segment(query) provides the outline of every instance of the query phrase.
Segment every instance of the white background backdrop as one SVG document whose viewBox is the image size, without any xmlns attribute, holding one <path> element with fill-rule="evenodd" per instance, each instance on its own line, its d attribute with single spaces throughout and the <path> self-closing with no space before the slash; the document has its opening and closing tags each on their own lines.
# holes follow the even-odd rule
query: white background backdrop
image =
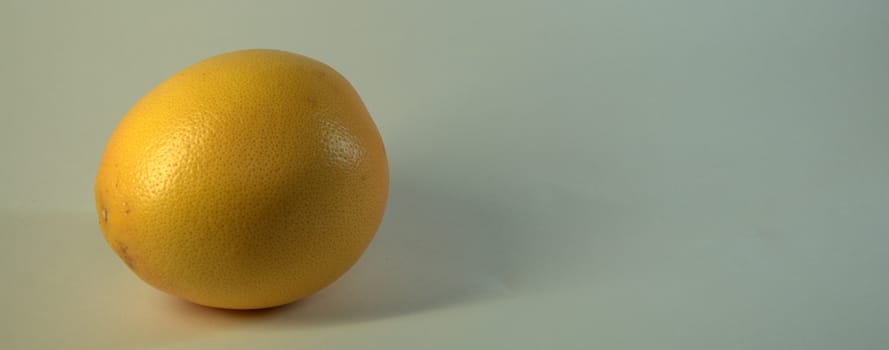
<svg viewBox="0 0 889 350">
<path fill-rule="evenodd" d="M 885 349 L 889 338 L 889 1 L 626 1 L 495 1 L 187 2 L 6 1 L 0 4 L 0 160 L 0 233 L 2 282 L 0 348 L 166 349 L 223 348 L 538 349 Z M 392 186 L 388 211 L 375 241 L 353 271 L 319 294 L 289 307 L 257 312 L 229 312 L 192 306 L 155 291 L 132 275 L 104 244 L 93 211 L 92 186 L 102 148 L 118 120 L 139 98 L 167 76 L 199 60 L 226 51 L 255 47 L 284 49 L 315 57 L 342 72 L 359 91 L 382 132 L 390 159 Z"/>
</svg>

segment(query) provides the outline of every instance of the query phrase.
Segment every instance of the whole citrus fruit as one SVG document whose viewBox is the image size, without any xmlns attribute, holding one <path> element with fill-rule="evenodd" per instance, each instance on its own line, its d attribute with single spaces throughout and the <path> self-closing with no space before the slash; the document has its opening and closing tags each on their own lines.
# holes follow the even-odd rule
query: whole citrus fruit
<svg viewBox="0 0 889 350">
<path fill-rule="evenodd" d="M 288 303 L 310 295 L 334 281 L 355 263 L 371 241 L 383 216 L 388 190 L 388 167 L 382 140 L 361 99 L 346 79 L 325 64 L 297 54 L 273 50 L 243 50 L 212 57 L 180 71 L 149 92 L 123 118 L 111 136 L 101 160 L 94 190 L 101 231 L 113 250 L 142 280 L 161 290 L 202 305 L 235 309 L 267 308 Z"/>
</svg>

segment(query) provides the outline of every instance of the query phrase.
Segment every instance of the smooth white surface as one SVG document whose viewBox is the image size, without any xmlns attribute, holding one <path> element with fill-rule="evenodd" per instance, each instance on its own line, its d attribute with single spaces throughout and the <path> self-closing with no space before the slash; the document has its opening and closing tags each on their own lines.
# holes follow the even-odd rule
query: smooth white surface
<svg viewBox="0 0 889 350">
<path fill-rule="evenodd" d="M 889 342 L 889 113 L 889 3 L 882 1 L 621 1 L 559 2 L 210 2 L 4 2 L 0 7 L 0 96 L 2 175 L 0 190 L 3 289 L 0 348 L 171 349 L 317 348 L 494 349 L 884 349 Z M 112 129 L 131 104 L 166 76 L 202 58 L 251 46 L 297 51 L 329 63 L 353 82 L 374 116 L 386 143 L 392 170 L 391 202 L 379 235 L 357 266 L 333 286 L 298 304 L 270 311 L 228 312 L 190 306 L 143 285 L 104 244 L 93 214 L 92 182 L 100 154 Z"/>
</svg>

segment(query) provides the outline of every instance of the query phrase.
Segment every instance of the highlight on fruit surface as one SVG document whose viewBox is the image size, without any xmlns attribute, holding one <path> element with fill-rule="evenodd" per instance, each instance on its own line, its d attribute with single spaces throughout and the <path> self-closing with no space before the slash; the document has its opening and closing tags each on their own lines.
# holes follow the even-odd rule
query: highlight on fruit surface
<svg viewBox="0 0 889 350">
<path fill-rule="evenodd" d="M 387 159 L 380 134 L 356 91 L 342 75 L 323 63 L 302 55 L 276 50 L 241 50 L 212 57 L 184 69 L 153 88 L 126 113 L 109 139 L 98 170 L 94 191 L 99 225 L 109 246 L 138 277 L 160 290 L 199 304 L 230 309 L 266 308 L 286 304 L 315 293 L 341 276 L 359 259 L 378 229 L 386 205 L 389 183 Z"/>
</svg>

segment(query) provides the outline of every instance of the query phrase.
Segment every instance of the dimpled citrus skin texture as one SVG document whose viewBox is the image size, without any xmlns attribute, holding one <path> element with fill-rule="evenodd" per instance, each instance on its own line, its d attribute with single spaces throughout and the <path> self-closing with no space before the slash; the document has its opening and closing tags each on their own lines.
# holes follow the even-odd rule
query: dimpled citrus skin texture
<svg viewBox="0 0 889 350">
<path fill-rule="evenodd" d="M 101 230 L 112 249 L 142 280 L 161 290 L 202 305 L 234 309 L 266 308 L 286 304 L 311 294 L 333 282 L 356 262 L 372 239 L 382 219 L 388 191 L 388 166 L 383 144 L 374 123 L 356 92 L 340 74 L 322 63 L 297 54 L 273 50 L 243 50 L 211 57 L 179 72 L 148 93 L 123 118 L 109 140 L 99 168 L 94 191 Z"/>
</svg>

